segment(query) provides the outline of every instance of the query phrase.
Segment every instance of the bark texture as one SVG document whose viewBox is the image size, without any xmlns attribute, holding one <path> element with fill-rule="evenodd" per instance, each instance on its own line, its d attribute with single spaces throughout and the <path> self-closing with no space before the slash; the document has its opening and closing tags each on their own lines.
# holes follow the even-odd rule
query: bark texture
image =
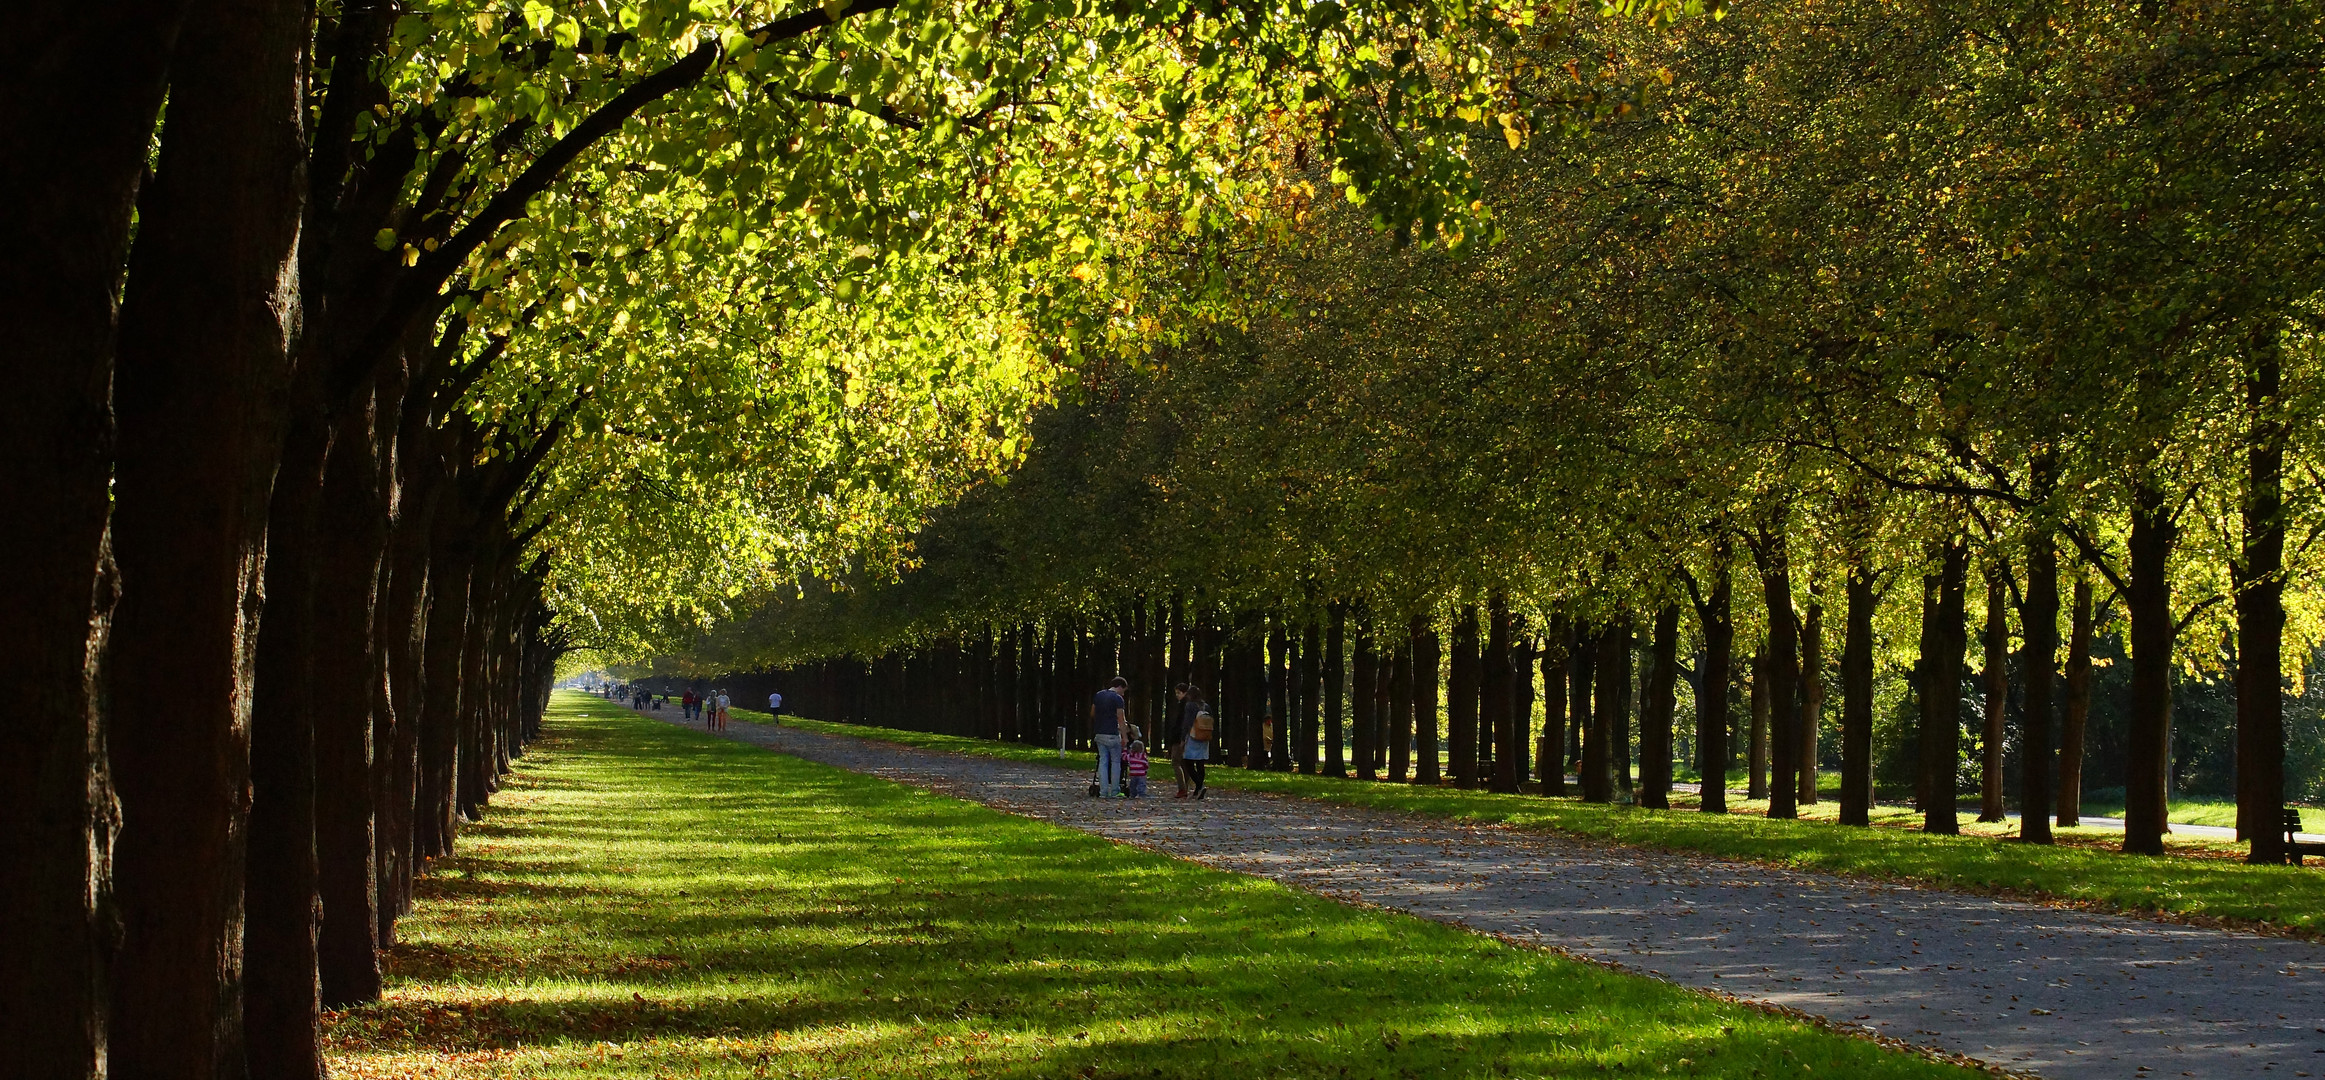
<svg viewBox="0 0 2325 1080">
<path fill-rule="evenodd" d="M 2022 842 L 2047 844 L 2053 841 L 2049 811 L 2053 804 L 2051 779 L 2054 769 L 2054 722 L 2059 602 L 2057 552 L 2050 536 L 2038 532 L 2028 538 L 2025 558 L 2026 578 L 2021 608 L 2023 651 L 2021 674 L 2023 689 L 2020 803 Z"/>
<path fill-rule="evenodd" d="M 2079 576 L 2074 584 L 2068 653 L 2063 678 L 2063 701 L 2060 742 L 2056 822 L 2061 828 L 2078 826 L 2088 714 L 2091 697 L 2092 664 L 2091 649 L 2094 626 L 2092 583 Z"/>
<path fill-rule="evenodd" d="M 2123 851 L 2133 854 L 2162 855 L 2167 824 L 2172 706 L 2171 663 L 2177 632 L 2172 612 L 2168 562 L 2177 537 L 2176 513 L 2161 490 L 2146 484 L 2133 492 L 2129 549 L 2131 571 L 2125 595 L 2131 624 L 2131 702 L 2126 760 L 2125 827 Z"/>
<path fill-rule="evenodd" d="M 7 423 L 0 423 L 0 498 L 17 511 L 0 531 L 0 562 L 12 574 L 9 602 L 0 606 L 0 672 L 17 704 L 0 733 L 0 863 L 10 874 L 0 893 L 0 1038 L 11 1070 L 38 1077 L 97 1077 L 107 1072 L 109 968 L 119 931 L 111 893 L 118 811 L 108 770 L 98 660 L 105 652 L 116 593 L 109 539 L 113 419 L 108 400 L 115 356 L 116 306 L 134 205 L 184 4 L 175 2 L 80 3 L 34 0 L 10 8 L 10 31 L 0 43 L 0 277 L 0 344 L 12 393 Z"/>
<path fill-rule="evenodd" d="M 1874 627 L 1878 598 L 1872 573 L 1859 558 L 1851 564 L 1846 584 L 1846 610 L 1842 659 L 1841 768 L 1839 820 L 1842 825 L 1868 826 L 1873 796 L 1872 730 L 1874 656 Z"/>
<path fill-rule="evenodd" d="M 299 305 L 294 260 L 304 192 L 302 92 L 305 5 L 274 0 L 209 0 L 198 7 L 175 51 L 170 109 L 153 187 L 144 197 L 125 307 L 115 401 L 122 429 L 116 471 L 115 551 L 127 583 L 111 646 L 114 772 L 126 823 L 115 866 L 125 936 L 111 982 L 116 1010 L 135 1021 L 118 1027 L 110 1063 L 117 1075 L 234 1076 L 243 1071 L 241 963 L 245 823 L 249 805 L 249 719 L 261 609 L 269 496 L 281 446 L 282 402 Z"/>
<path fill-rule="evenodd" d="M 1701 786 L 1701 813 L 1726 813 L 1727 775 L 1732 753 L 1728 737 L 1732 725 L 1729 688 L 1733 678 L 1734 629 L 1731 615 L 1732 585 L 1724 563 L 1716 569 L 1710 589 L 1697 599 L 1696 604 L 1704 646 L 1698 684 L 1702 689 L 1697 701 L 1697 749 Z"/>
</svg>

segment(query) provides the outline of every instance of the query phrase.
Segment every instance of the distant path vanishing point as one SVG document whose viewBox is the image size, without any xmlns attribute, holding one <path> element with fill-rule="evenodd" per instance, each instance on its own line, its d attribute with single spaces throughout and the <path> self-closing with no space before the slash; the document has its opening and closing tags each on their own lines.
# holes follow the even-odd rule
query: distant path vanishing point
<svg viewBox="0 0 2325 1080">
<path fill-rule="evenodd" d="M 799 757 L 924 788 L 1285 884 L 1556 948 L 1684 985 L 1819 1015 L 1835 1023 L 2055 1078 L 2325 1076 L 2325 945 L 2013 902 L 1936 889 L 1862 882 L 1821 874 L 1591 843 L 1553 834 L 1465 824 L 1297 798 L 1218 790 L 1202 803 L 1173 800 L 1168 774 L 1156 777 L 1164 796 L 1137 801 L 1089 799 L 1082 773 L 741 722 L 726 737 Z"/>
</svg>

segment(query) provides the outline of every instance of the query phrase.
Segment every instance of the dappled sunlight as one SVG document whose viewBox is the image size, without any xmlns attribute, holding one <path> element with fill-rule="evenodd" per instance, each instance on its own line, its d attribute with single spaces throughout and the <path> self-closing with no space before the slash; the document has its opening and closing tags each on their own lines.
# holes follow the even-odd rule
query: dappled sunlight
<svg viewBox="0 0 2325 1080">
<path fill-rule="evenodd" d="M 1353 909 L 1256 879 L 1222 874 L 940 796 L 638 722 L 563 700 L 549 755 L 535 755 L 492 815 L 490 838 L 438 863 L 391 959 L 387 999 L 329 1018 L 333 1065 L 348 1076 L 1244 1076 L 1564 1075 L 1610 1071 L 1743 1076 L 1792 1058 L 1866 1075 L 1925 1075 L 1937 1066 L 1642 980 L 1401 916 Z"/>
</svg>

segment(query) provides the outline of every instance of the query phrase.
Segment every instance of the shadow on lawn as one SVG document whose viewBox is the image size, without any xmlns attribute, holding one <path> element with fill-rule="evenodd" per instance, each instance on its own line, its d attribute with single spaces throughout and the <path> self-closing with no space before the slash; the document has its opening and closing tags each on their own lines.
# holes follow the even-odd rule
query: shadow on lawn
<svg viewBox="0 0 2325 1080">
<path fill-rule="evenodd" d="M 636 1075 L 1153 1077 L 1687 1074 L 1744 1077 L 1807 1065 L 1853 1077 L 1963 1075 L 1933 1063 L 1640 979 L 1413 919 L 1361 910 L 901 787 L 633 720 L 568 717 L 556 765 L 530 766 L 526 795 L 497 810 L 493 850 L 446 862 L 463 880 L 434 880 L 393 957 L 390 998 L 331 1018 L 334 1065 L 349 1075 L 572 1075 L 581 1071 Z"/>
</svg>

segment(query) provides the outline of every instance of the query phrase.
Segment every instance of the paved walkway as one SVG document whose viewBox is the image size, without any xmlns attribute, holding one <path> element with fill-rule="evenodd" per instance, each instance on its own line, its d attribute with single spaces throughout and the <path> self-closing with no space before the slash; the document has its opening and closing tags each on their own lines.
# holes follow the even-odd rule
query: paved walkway
<svg viewBox="0 0 2325 1080">
<path fill-rule="evenodd" d="M 2057 1078 L 2325 1076 L 2325 945 L 2001 901 L 1969 895 L 1587 843 L 1564 837 L 1224 790 L 1199 804 L 1165 798 L 1135 801 L 1087 799 L 1082 775 L 1051 768 L 737 722 L 728 738 L 933 790 L 1240 872 L 1554 947 L 1689 986 L 1796 1009 L 1891 1037 Z"/>
</svg>

